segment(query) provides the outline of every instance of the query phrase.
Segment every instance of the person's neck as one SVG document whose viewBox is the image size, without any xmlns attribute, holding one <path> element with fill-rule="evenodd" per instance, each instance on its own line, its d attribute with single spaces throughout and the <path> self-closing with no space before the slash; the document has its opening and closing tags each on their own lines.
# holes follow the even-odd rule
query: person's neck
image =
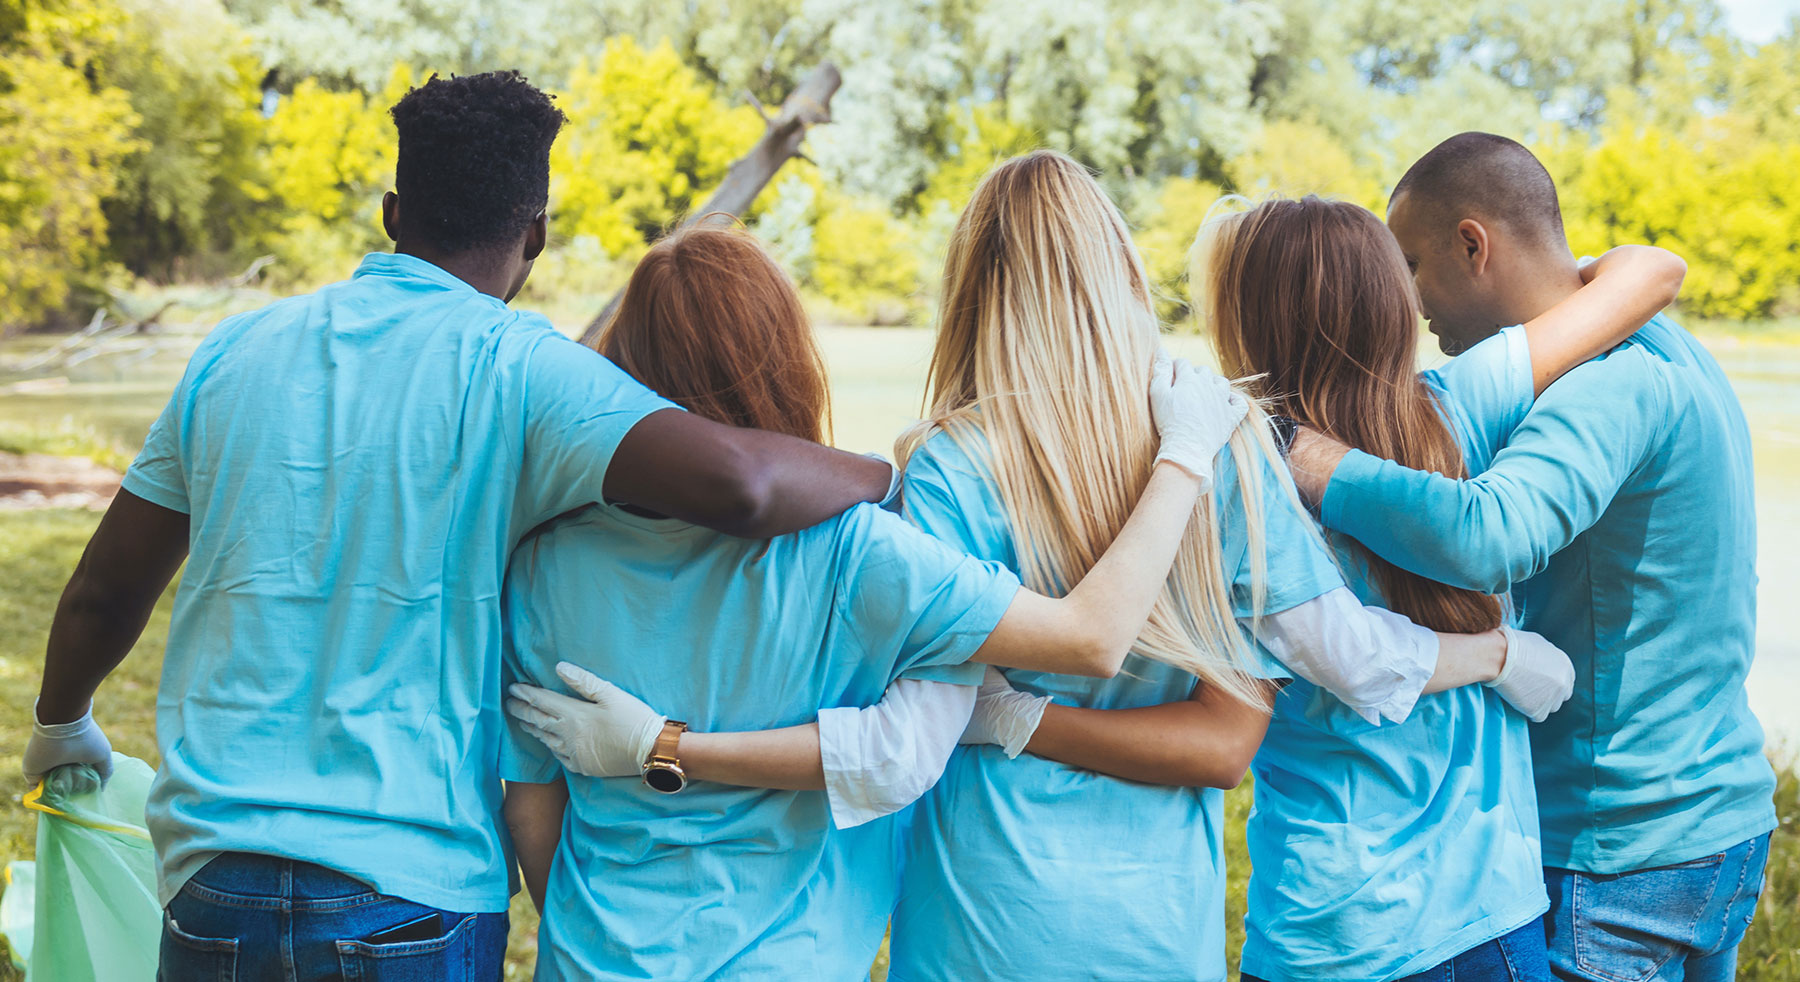
<svg viewBox="0 0 1800 982">
<path fill-rule="evenodd" d="M 1507 303 L 1502 325 L 1522 324 L 1539 316 L 1578 291 L 1583 285 L 1578 266 L 1572 257 L 1566 255 L 1534 257 L 1521 266 L 1516 285 L 1506 291 Z"/>
<path fill-rule="evenodd" d="M 450 253 L 406 242 L 395 243 L 396 254 L 406 254 L 433 264 L 461 279 L 479 292 L 507 301 L 512 291 L 513 273 L 487 252 L 473 251 Z"/>
</svg>

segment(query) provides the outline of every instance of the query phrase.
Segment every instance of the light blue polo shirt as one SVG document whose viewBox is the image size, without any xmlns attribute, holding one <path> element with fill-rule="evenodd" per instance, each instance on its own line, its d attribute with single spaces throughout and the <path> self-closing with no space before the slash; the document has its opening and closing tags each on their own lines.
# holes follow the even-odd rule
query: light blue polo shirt
<svg viewBox="0 0 1800 982">
<path fill-rule="evenodd" d="M 1298 678 L 1282 691 L 1254 766 L 1255 802 L 1246 833 L 1253 869 L 1249 884 L 1243 971 L 1271 982 L 1382 982 L 1418 973 L 1535 920 L 1549 907 L 1542 876 L 1536 795 L 1531 772 L 1528 721 L 1487 686 L 1473 685 L 1421 697 L 1405 722 L 1371 725 L 1324 690 Z M 1480 473 L 1530 408 L 1533 394 L 1529 352 L 1522 333 L 1514 329 L 1475 346 L 1444 369 L 1422 376 L 1464 451 L 1469 473 Z M 1364 554 L 1340 533 L 1328 535 L 1352 589 L 1365 604 L 1384 604 Z"/>
<path fill-rule="evenodd" d="M 620 440 L 643 416 L 670 406 L 603 358 L 560 335 L 542 317 L 512 310 L 437 266 L 404 254 L 366 256 L 352 279 L 224 321 L 202 343 L 123 483 L 126 491 L 190 517 L 190 555 L 175 603 L 157 705 L 160 768 L 147 806 L 165 904 L 204 863 L 223 851 L 263 853 L 322 864 L 411 901 L 460 912 L 506 910 L 511 862 L 500 833 L 501 587 L 511 548 L 533 526 L 601 497 L 606 468 Z"/>
<path fill-rule="evenodd" d="M 1027 754 L 1010 760 L 995 746 L 964 746 L 956 749 L 941 780 L 915 806 L 901 895 L 892 923 L 890 982 L 979 979 L 1078 980 L 1217 980 L 1226 977 L 1222 791 L 1134 783 Z M 923 528 L 976 556 L 1018 569 L 1017 547 L 990 468 L 941 432 L 913 454 L 906 467 L 904 499 L 907 515 Z M 1265 465 L 1262 473 L 1268 590 L 1264 612 L 1283 611 L 1343 585 L 1306 515 L 1288 504 L 1280 488 L 1288 473 Z M 1107 680 L 1008 670 L 1013 686 L 1076 706 L 1118 710 L 1186 700 L 1196 677 L 1132 654 L 1117 677 Z M 1252 614 L 1252 568 L 1236 469 L 1227 453 L 1220 458 L 1217 479 L 1223 558 L 1238 616 Z M 1262 675 L 1287 677 L 1280 665 L 1263 654 Z"/>
<path fill-rule="evenodd" d="M 1484 473 L 1463 481 L 1417 472 L 1353 451 L 1338 466 L 1323 502 L 1323 520 L 1404 568 L 1460 587 L 1512 592 L 1525 625 L 1568 652 L 1577 670 L 1573 698 L 1531 733 L 1546 865 L 1604 875 L 1683 862 L 1721 851 L 1774 828 L 1774 774 L 1763 754 L 1763 731 L 1748 707 L 1744 685 L 1754 652 L 1756 536 L 1750 439 L 1741 408 L 1716 361 L 1687 333 L 1659 314 L 1623 344 L 1570 372 L 1541 395 Z"/>
<path fill-rule="evenodd" d="M 513 644 L 508 672 L 536 685 L 567 691 L 553 670 L 560 659 L 577 663 L 702 731 L 743 731 L 809 723 L 821 708 L 873 705 L 896 677 L 954 678 L 999 622 L 1019 589 L 1014 573 L 956 551 L 873 505 L 862 505 L 816 527 L 766 541 L 748 541 L 603 505 L 590 508 L 522 544 L 514 558 L 505 604 Z M 537 959 L 539 980 L 840 980 L 864 977 L 877 952 L 898 886 L 900 814 L 842 831 L 832 828 L 825 791 L 782 791 L 696 782 L 676 795 L 657 794 L 635 777 L 600 779 L 570 775 L 569 804 L 548 884 Z M 515 730 L 505 769 L 508 780 L 547 782 L 562 771 L 540 743 Z"/>
</svg>

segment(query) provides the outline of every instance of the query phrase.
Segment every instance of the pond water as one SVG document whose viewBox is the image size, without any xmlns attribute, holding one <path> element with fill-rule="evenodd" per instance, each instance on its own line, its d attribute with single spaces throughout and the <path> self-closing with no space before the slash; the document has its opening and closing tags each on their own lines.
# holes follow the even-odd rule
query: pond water
<svg viewBox="0 0 1800 982">
<path fill-rule="evenodd" d="M 1756 457 L 1760 571 L 1758 649 L 1749 689 L 1751 702 L 1773 741 L 1800 751 L 1800 345 L 1707 340 L 1734 383 L 1752 430 Z M 0 342 L 0 439 L 10 430 L 72 428 L 125 447 L 137 447 L 178 377 L 196 336 L 171 333 L 152 348 L 135 350 L 124 357 L 96 357 L 70 369 L 67 384 L 9 384 L 5 367 L 49 346 L 55 339 L 32 337 Z M 931 340 L 926 329 L 825 328 L 820 335 L 833 374 L 835 442 L 848 449 L 891 453 L 894 437 L 917 416 Z M 1211 360 L 1198 338 L 1176 338 L 1178 353 L 1200 360 Z"/>
</svg>

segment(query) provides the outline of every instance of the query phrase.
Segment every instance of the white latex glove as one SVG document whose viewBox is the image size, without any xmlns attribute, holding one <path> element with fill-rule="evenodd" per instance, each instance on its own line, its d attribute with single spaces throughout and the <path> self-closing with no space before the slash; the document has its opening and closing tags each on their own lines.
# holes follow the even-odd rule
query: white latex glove
<svg viewBox="0 0 1800 982">
<path fill-rule="evenodd" d="M 1571 696 L 1575 680 L 1575 671 L 1571 661 L 1563 651 L 1538 634 L 1502 627 L 1507 643 L 1505 661 L 1498 676 L 1486 684 L 1499 692 L 1506 701 L 1534 722 L 1542 722 L 1561 707 Z"/>
<path fill-rule="evenodd" d="M 1016 758 L 1024 749 L 1040 723 L 1046 708 L 1052 701 L 1051 697 L 1030 694 L 1014 689 L 999 670 L 989 665 L 977 692 L 977 700 L 972 714 L 958 742 L 962 744 L 991 744 L 1000 746 L 1008 758 Z"/>
<path fill-rule="evenodd" d="M 1200 479 L 1203 495 L 1213 486 L 1213 460 L 1248 412 L 1248 402 L 1222 376 L 1196 368 L 1184 359 L 1171 361 L 1164 352 L 1157 355 L 1149 390 L 1152 417 L 1161 441 L 1156 461 L 1168 460 Z"/>
<path fill-rule="evenodd" d="M 67 764 L 85 764 L 93 766 L 103 780 L 110 777 L 112 769 L 112 749 L 108 739 L 92 718 L 91 707 L 80 719 L 66 723 L 45 725 L 38 721 L 34 702 L 32 734 L 22 757 L 22 770 L 27 783 L 34 786 L 53 769 Z"/>
<path fill-rule="evenodd" d="M 583 698 L 575 698 L 535 686 L 516 684 L 510 687 L 506 708 L 524 730 L 544 744 L 570 772 L 591 777 L 620 777 L 641 775 L 666 719 L 633 695 L 571 663 L 562 662 L 557 665 L 557 675 Z"/>
</svg>

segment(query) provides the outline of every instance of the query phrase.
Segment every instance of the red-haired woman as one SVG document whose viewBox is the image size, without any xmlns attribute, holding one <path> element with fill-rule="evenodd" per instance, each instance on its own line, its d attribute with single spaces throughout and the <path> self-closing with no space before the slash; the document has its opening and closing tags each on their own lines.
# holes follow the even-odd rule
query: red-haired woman
<svg viewBox="0 0 1800 982">
<path fill-rule="evenodd" d="M 1088 675 L 1115 674 L 1157 600 L 1214 455 L 1247 410 L 1219 379 L 1176 366 L 1151 385 L 1150 413 L 1161 426 L 1161 456 L 1132 517 L 1091 572 L 1062 600 L 1031 593 L 1002 565 L 974 560 L 874 506 L 861 506 L 814 528 L 764 541 L 735 539 L 629 507 L 601 502 L 561 518 L 525 541 L 513 557 L 504 602 L 510 632 L 509 673 L 520 682 L 509 710 L 522 722 L 508 749 L 506 815 L 531 892 L 542 910 L 538 979 L 852 978 L 864 974 L 878 948 L 897 887 L 897 828 L 889 818 L 838 831 L 829 818 L 815 720 L 821 708 L 874 704 L 895 680 L 943 678 L 977 661 Z M 823 366 L 794 289 L 754 239 L 739 230 L 702 227 L 677 233 L 654 247 L 637 268 L 600 348 L 640 380 L 691 411 L 722 421 L 821 439 L 828 400 Z M 696 728 L 637 711 L 630 739 L 606 743 L 561 737 L 564 716 L 641 703 L 623 690 L 683 711 Z M 961 719 L 936 729 L 937 740 L 955 742 Z M 792 727 L 737 739 L 729 732 L 772 725 Z"/>
</svg>

